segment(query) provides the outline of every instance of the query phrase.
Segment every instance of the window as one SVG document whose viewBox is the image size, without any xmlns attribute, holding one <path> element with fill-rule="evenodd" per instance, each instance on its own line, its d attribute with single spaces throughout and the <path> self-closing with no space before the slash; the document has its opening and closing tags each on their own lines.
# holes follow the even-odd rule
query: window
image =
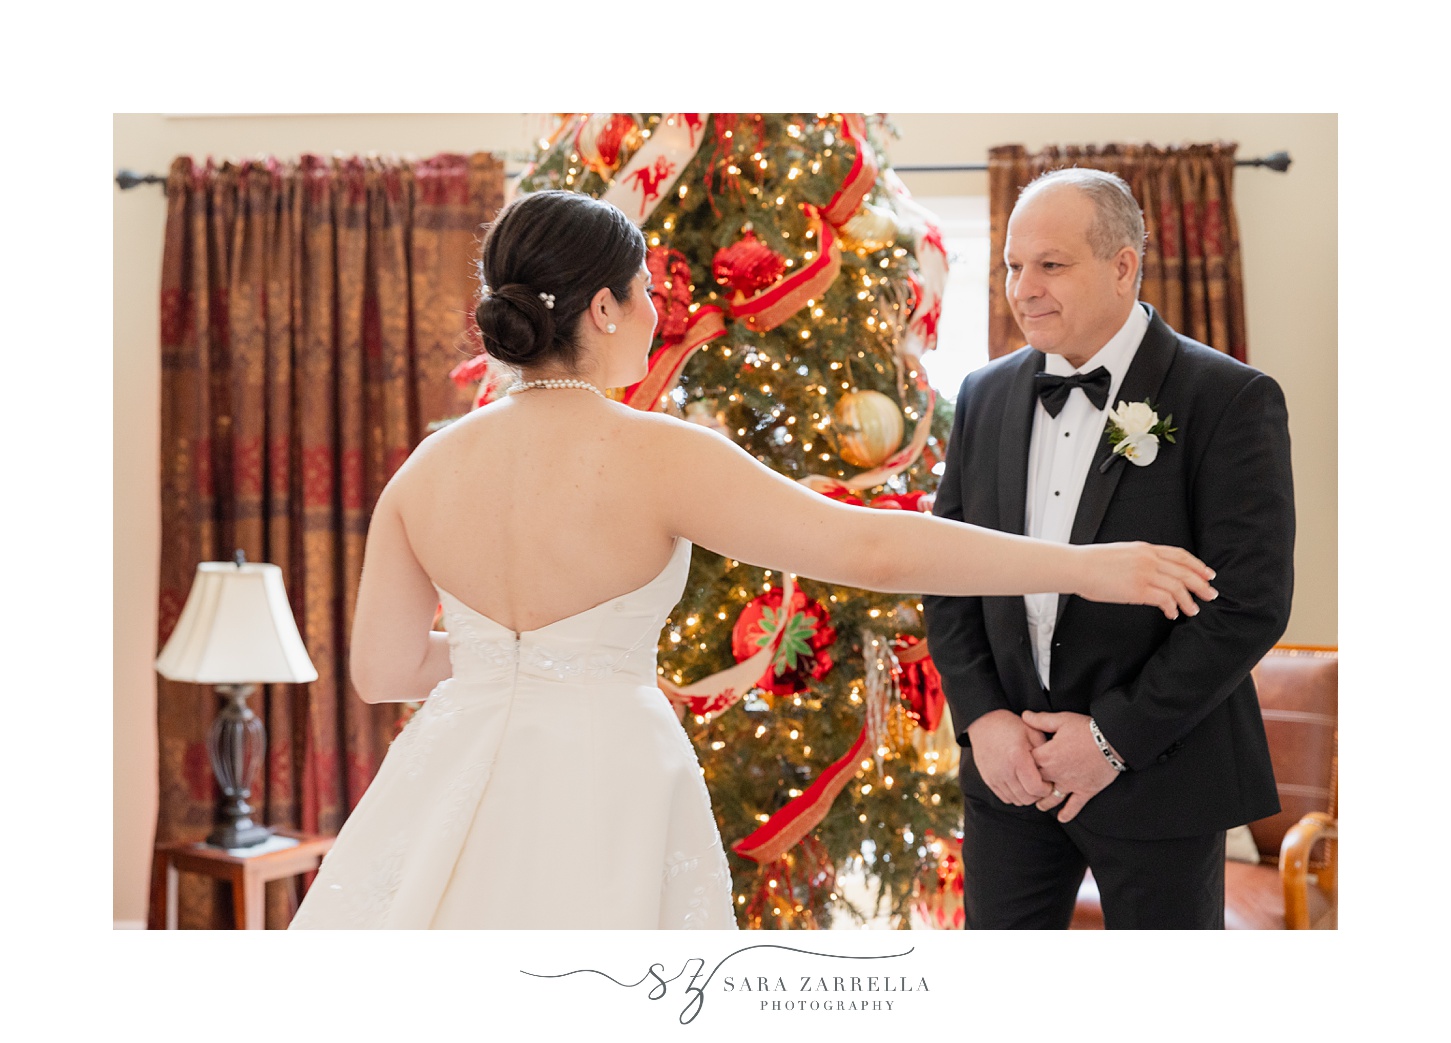
<svg viewBox="0 0 1451 1043">
<path fill-rule="evenodd" d="M 984 196 L 913 197 L 938 218 L 949 260 L 949 273 L 944 293 L 937 347 L 923 358 L 929 381 L 941 397 L 954 402 L 964 376 L 988 362 L 988 295 L 998 289 L 989 285 L 990 232 L 988 198 Z"/>
</svg>

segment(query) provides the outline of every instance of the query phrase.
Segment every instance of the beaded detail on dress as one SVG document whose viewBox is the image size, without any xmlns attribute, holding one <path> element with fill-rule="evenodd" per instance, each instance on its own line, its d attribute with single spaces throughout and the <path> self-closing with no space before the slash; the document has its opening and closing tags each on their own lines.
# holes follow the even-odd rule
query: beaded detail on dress
<svg viewBox="0 0 1451 1043">
<path fill-rule="evenodd" d="M 334 880 L 323 883 L 326 895 L 341 912 L 341 918 L 346 926 L 356 929 L 377 929 L 385 927 L 391 904 L 400 886 L 406 847 L 405 838 L 398 834 L 385 846 L 357 878 L 346 881 Z M 321 902 L 305 903 L 291 922 L 290 928 L 325 927 L 340 925 L 313 922 L 317 910 L 323 907 Z M 333 856 L 330 852 L 323 860 L 323 868 Z"/>
</svg>

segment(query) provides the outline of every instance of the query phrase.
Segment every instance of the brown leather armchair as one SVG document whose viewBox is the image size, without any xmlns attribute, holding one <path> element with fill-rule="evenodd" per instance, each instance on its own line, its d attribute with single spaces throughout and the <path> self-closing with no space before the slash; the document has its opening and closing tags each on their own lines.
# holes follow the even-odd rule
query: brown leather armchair
<svg viewBox="0 0 1451 1043">
<path fill-rule="evenodd" d="M 1277 645 L 1253 670 L 1282 808 L 1279 814 L 1248 824 L 1261 857 L 1258 865 L 1237 861 L 1226 862 L 1226 929 L 1333 929 L 1337 926 L 1338 652 L 1332 647 Z M 1080 891 L 1072 924 L 1073 929 L 1102 929 L 1103 923 L 1097 888 L 1089 873 Z"/>
</svg>

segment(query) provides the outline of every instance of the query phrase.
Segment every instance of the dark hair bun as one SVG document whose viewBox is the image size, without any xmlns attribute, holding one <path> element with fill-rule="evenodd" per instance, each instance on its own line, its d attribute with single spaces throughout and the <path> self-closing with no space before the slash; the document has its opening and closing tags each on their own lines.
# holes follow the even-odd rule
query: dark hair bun
<svg viewBox="0 0 1451 1043">
<path fill-rule="evenodd" d="M 611 204 L 577 192 L 547 190 L 522 196 L 506 206 L 489 227 L 482 244 L 479 267 L 482 281 L 491 287 L 476 307 L 476 317 L 486 351 L 498 361 L 516 368 L 544 366 L 574 370 L 581 350 L 579 327 L 594 296 L 605 287 L 621 305 L 630 300 L 634 280 L 645 260 L 646 246 L 642 233 L 624 213 Z"/>
<path fill-rule="evenodd" d="M 476 308 L 475 317 L 482 335 L 485 348 L 492 357 L 512 366 L 529 366 L 542 356 L 548 354 L 555 340 L 555 324 L 552 312 L 538 292 L 520 283 L 512 283 L 493 289 L 487 293 Z"/>
</svg>

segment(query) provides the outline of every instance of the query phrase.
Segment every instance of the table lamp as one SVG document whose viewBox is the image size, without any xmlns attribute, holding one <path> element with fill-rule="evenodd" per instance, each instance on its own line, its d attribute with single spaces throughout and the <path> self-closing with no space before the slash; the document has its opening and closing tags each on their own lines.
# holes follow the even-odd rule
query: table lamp
<svg viewBox="0 0 1451 1043">
<path fill-rule="evenodd" d="M 214 685 L 224 702 L 208 733 L 208 751 L 220 790 L 214 831 L 206 839 L 208 845 L 230 849 L 252 847 L 272 835 L 272 829 L 254 821 L 248 800 L 253 777 L 263 761 L 266 746 L 264 725 L 246 702 L 259 683 L 304 683 L 318 677 L 297 629 L 285 590 L 280 567 L 270 563 L 248 563 L 240 549 L 232 562 L 201 562 L 177 625 L 155 663 L 159 673 L 169 680 Z"/>
</svg>

